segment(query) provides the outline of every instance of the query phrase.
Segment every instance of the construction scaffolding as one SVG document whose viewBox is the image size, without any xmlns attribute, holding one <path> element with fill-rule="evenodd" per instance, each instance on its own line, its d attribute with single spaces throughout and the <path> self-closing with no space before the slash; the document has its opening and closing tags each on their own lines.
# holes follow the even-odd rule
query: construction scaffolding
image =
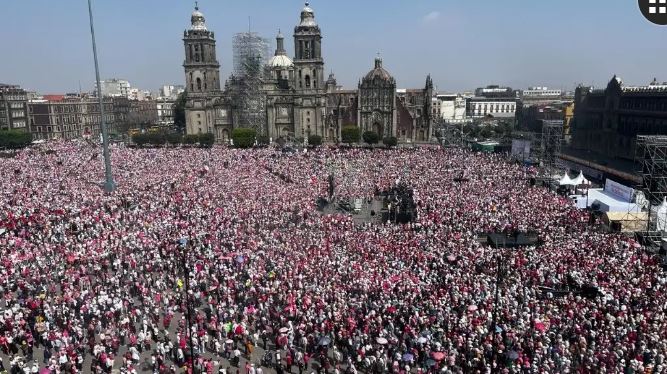
<svg viewBox="0 0 667 374">
<path fill-rule="evenodd" d="M 269 56 L 269 45 L 268 41 L 255 32 L 236 33 L 233 38 L 233 74 L 230 80 L 232 94 L 233 106 L 237 113 L 237 123 L 242 127 L 255 129 L 259 135 L 265 135 L 266 129 L 266 96 L 262 89 L 264 82 L 264 69 Z"/>
<path fill-rule="evenodd" d="M 561 151 L 561 147 L 563 140 L 563 120 L 544 120 L 542 124 L 541 151 L 541 160 L 543 169 L 548 176 L 561 172 L 562 164 L 559 158 Z"/>
<path fill-rule="evenodd" d="M 653 135 L 638 135 L 636 142 L 636 162 L 640 169 L 639 174 L 642 179 L 642 183 L 639 189 L 643 192 L 648 210 L 647 234 L 665 230 L 665 216 L 664 212 L 660 212 L 660 207 L 667 195 L 667 136 Z M 651 237 L 658 237 L 663 235 L 656 234 Z"/>
</svg>

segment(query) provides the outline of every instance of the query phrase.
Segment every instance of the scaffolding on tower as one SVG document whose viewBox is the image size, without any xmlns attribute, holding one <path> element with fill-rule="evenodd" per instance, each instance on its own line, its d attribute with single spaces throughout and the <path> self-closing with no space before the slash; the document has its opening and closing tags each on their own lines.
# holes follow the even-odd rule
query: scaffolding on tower
<svg viewBox="0 0 667 374">
<path fill-rule="evenodd" d="M 236 120 L 239 127 L 252 128 L 260 135 L 266 135 L 266 96 L 263 91 L 264 77 L 264 71 L 269 55 L 269 43 L 256 32 L 236 33 L 233 38 L 233 73 L 229 82 L 232 93 L 233 105 L 237 112 Z"/>
</svg>

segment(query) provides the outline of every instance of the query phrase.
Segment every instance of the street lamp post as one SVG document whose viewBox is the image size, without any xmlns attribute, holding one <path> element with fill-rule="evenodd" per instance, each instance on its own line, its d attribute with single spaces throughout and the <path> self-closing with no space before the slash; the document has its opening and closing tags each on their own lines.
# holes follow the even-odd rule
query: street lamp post
<svg viewBox="0 0 667 374">
<path fill-rule="evenodd" d="M 506 269 L 506 264 L 501 251 L 497 258 L 497 267 L 495 285 L 495 292 L 493 313 L 492 322 L 492 353 L 491 372 L 495 373 L 500 371 L 495 366 L 497 359 L 497 345 L 496 341 L 497 319 L 499 299 L 499 292 L 500 286 L 504 278 Z M 505 240 L 503 236 L 503 247 L 505 247 Z"/>
<path fill-rule="evenodd" d="M 187 258 L 188 250 L 187 252 L 188 240 L 184 238 L 179 240 L 179 247 L 182 253 L 181 262 L 183 268 L 184 284 L 186 315 L 186 333 L 188 336 L 190 348 L 190 357 L 192 364 L 192 373 L 197 374 L 197 371 L 195 367 L 195 361 L 193 345 L 191 326 L 190 304 L 189 291 L 189 273 L 187 265 Z"/>
<path fill-rule="evenodd" d="M 105 121 L 104 105 L 103 101 L 98 62 L 96 47 L 91 0 L 88 0 L 88 4 L 90 27 L 94 60 L 96 76 L 97 92 L 100 108 L 100 125 L 102 134 L 103 152 L 105 167 L 105 180 L 104 187 L 106 192 L 113 192 L 116 186 L 113 180 L 111 165 L 110 153 L 108 141 L 108 130 Z"/>
</svg>

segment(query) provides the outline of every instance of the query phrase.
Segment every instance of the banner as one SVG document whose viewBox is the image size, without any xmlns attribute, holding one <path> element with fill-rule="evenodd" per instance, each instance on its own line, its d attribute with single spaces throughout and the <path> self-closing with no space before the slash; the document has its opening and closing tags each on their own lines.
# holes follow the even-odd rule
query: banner
<svg viewBox="0 0 667 374">
<path fill-rule="evenodd" d="M 610 179 L 606 179 L 604 191 L 612 195 L 617 198 L 626 202 L 632 202 L 633 197 L 634 193 L 634 189 L 623 185 Z"/>
</svg>

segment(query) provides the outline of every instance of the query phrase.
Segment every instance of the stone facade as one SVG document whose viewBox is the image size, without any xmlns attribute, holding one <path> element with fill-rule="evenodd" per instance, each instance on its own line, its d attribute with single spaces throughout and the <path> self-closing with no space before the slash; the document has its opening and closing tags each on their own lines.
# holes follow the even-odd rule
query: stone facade
<svg viewBox="0 0 667 374">
<path fill-rule="evenodd" d="M 301 12 L 300 22 L 294 29 L 294 59 L 288 58 L 282 33 L 276 37 L 276 52 L 263 69 L 258 100 L 262 100 L 262 118 L 263 128 L 258 130 L 271 138 L 306 139 L 312 135 L 321 136 L 325 142 L 339 142 L 342 127 L 350 125 L 359 126 L 362 131 L 376 131 L 381 137 L 394 136 L 405 142 L 430 141 L 432 134 L 431 97 L 433 93 L 433 84 L 429 76 L 423 89 L 413 90 L 397 90 L 395 80 L 382 66 L 382 60 L 378 58 L 374 69 L 363 78 L 356 90 L 344 90 L 337 86 L 333 73 L 325 82 L 322 31 L 316 21 L 313 9 L 307 3 Z M 191 18 L 192 27 L 184 32 L 186 89 L 186 133 L 193 134 L 208 132 L 214 134 L 219 142 L 228 142 L 234 128 L 243 127 L 239 97 L 243 96 L 242 90 L 249 85 L 245 77 L 231 76 L 222 89 L 220 88 L 219 73 L 220 64 L 216 61 L 214 33 L 206 29 L 203 13 L 196 8 Z"/>
<path fill-rule="evenodd" d="M 27 92 L 18 86 L 14 85 L 0 84 L 0 130 L 18 130 L 29 131 L 28 107 Z"/>
<path fill-rule="evenodd" d="M 619 158 L 629 160 L 634 160 L 636 135 L 667 135 L 667 83 L 659 83 L 655 80 L 647 86 L 632 87 L 624 85 L 619 77 L 614 76 L 604 90 L 595 90 L 590 87 L 581 86 L 576 89 L 574 115 L 572 122 L 572 147 L 578 149 L 589 150 L 611 158 Z"/>
</svg>

